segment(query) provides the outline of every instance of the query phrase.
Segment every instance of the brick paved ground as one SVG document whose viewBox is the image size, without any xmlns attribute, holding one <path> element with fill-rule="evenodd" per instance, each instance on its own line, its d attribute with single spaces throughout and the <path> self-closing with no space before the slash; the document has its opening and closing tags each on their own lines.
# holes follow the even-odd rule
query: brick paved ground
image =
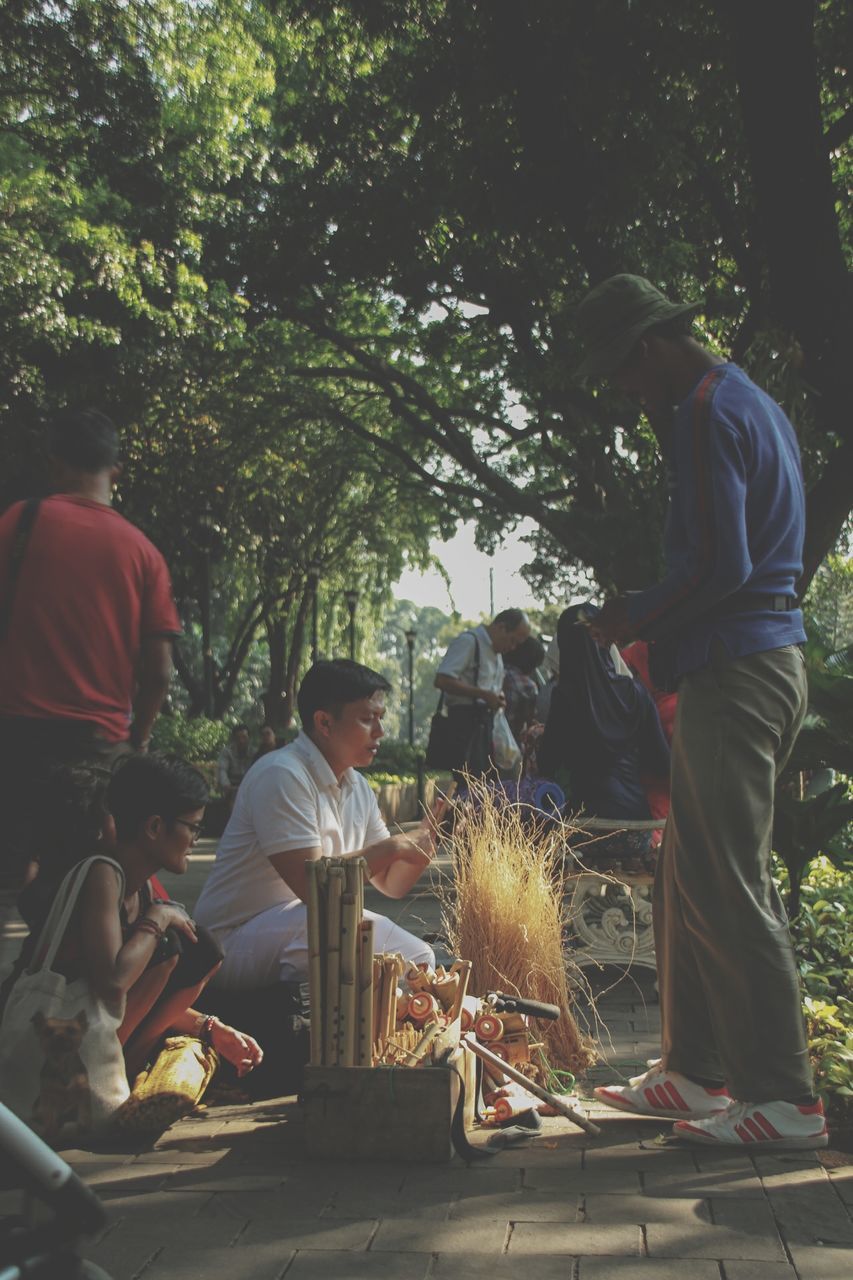
<svg viewBox="0 0 853 1280">
<path fill-rule="evenodd" d="M 109 1205 L 110 1226 L 86 1252 L 117 1280 L 311 1280 L 495 1280 L 509 1276 L 537 1280 L 845 1280 L 853 1276 L 853 1168 L 849 1157 L 836 1153 L 749 1156 L 678 1148 L 660 1141 L 669 1126 L 631 1119 L 595 1106 L 603 1137 L 592 1141 L 562 1120 L 548 1120 L 540 1137 L 470 1167 L 458 1160 L 442 1166 L 319 1164 L 305 1156 L 299 1110 L 293 1098 L 243 1107 L 218 1107 L 177 1124 L 152 1147 L 122 1154 L 63 1153 Z M 623 981 L 600 1000 L 602 1062 L 590 1079 L 632 1073 L 656 1047 L 657 1010 L 648 973 Z M 428 892 L 403 905 L 400 920 L 434 929 L 439 915 Z M 204 849 L 178 890 L 191 906 L 207 866 Z"/>
</svg>

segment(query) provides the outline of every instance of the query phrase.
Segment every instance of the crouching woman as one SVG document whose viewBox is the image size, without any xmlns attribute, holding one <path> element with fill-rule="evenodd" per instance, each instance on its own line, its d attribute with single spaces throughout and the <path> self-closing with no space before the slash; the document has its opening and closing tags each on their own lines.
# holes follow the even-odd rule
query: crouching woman
<svg viewBox="0 0 853 1280">
<path fill-rule="evenodd" d="M 117 1031 L 129 1083 L 155 1055 L 165 1034 L 185 1034 L 204 1038 L 242 1077 L 262 1060 L 262 1051 L 254 1039 L 194 1009 L 192 1004 L 222 963 L 223 953 L 211 935 L 197 927 L 181 905 L 161 899 L 152 880 L 161 870 L 178 876 L 186 872 L 189 854 L 200 832 L 208 791 L 200 773 L 173 756 L 131 756 L 117 767 L 103 796 L 90 788 L 84 819 L 78 809 L 75 856 L 45 856 L 38 876 L 19 898 L 19 907 L 32 932 L 16 968 L 21 984 L 40 958 L 32 954 L 61 881 L 69 866 L 92 854 L 103 855 L 90 863 L 71 915 L 59 940 L 50 967 L 70 984 L 82 981 L 91 996 L 120 1018 Z"/>
</svg>

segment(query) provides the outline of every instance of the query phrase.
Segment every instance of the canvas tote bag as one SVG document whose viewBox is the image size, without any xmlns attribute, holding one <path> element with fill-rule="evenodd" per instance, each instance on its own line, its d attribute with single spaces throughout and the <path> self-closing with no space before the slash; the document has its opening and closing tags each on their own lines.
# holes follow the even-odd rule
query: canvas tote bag
<svg viewBox="0 0 853 1280">
<path fill-rule="evenodd" d="M 52 968 L 91 865 L 104 860 L 115 869 L 123 896 L 124 872 L 111 858 L 92 857 L 74 866 L 61 883 L 27 969 L 22 971 L 9 995 L 0 1027 L 0 1099 L 48 1143 L 102 1131 L 130 1092 L 118 1032 L 124 1014 L 124 1002 L 114 1011 L 95 996 L 84 979 L 68 980 Z"/>
</svg>

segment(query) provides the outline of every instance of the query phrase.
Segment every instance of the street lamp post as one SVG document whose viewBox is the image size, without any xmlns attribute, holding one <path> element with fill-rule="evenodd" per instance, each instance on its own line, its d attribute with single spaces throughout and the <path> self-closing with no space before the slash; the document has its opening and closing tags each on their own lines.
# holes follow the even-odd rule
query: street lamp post
<svg viewBox="0 0 853 1280">
<path fill-rule="evenodd" d="M 319 654 L 318 643 L 318 585 L 322 566 L 318 560 L 312 559 L 307 566 L 307 581 L 312 593 L 312 663 L 317 663 Z"/>
<path fill-rule="evenodd" d="M 356 643 L 355 616 L 359 595 L 358 589 L 348 589 L 344 594 L 345 601 L 349 614 L 349 655 L 351 660 L 355 661 Z"/>
<path fill-rule="evenodd" d="M 408 650 L 408 739 L 410 747 L 414 745 L 414 662 L 413 658 L 415 641 L 417 634 L 415 630 L 411 628 L 404 632 Z"/>
</svg>

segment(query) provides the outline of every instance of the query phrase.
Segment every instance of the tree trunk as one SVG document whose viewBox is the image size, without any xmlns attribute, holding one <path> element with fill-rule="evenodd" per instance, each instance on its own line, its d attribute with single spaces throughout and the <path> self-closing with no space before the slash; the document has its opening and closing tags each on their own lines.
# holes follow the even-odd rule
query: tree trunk
<svg viewBox="0 0 853 1280">
<path fill-rule="evenodd" d="M 227 714 L 234 697 L 237 681 L 245 663 L 252 645 L 259 629 L 266 619 L 266 606 L 261 606 L 256 614 L 245 622 L 242 632 L 231 646 L 227 667 L 223 673 L 216 690 L 215 709 L 216 718 L 221 719 Z"/>
<path fill-rule="evenodd" d="M 270 666 L 268 687 L 264 696 L 265 715 L 267 722 L 276 728 L 285 727 L 290 717 L 289 708 L 285 706 L 287 643 L 287 631 L 286 614 L 279 614 L 267 620 L 266 628 L 267 634 Z"/>
<path fill-rule="evenodd" d="M 296 689 L 305 639 L 305 627 L 312 600 L 312 592 L 309 587 L 303 593 L 294 622 L 286 669 L 283 697 L 281 702 L 282 712 L 281 726 L 286 729 L 291 724 L 296 704 Z"/>
<path fill-rule="evenodd" d="M 748 147 L 761 245 L 766 256 L 773 312 L 784 328 L 795 336 L 804 356 L 804 377 L 815 388 L 815 412 L 823 436 L 840 441 L 840 448 L 829 453 L 822 476 L 809 496 L 803 589 L 837 539 L 853 503 L 853 359 L 853 299 L 840 236 L 828 143 L 823 130 L 815 49 L 813 0 L 719 0 L 719 12 L 730 38 Z"/>
<path fill-rule="evenodd" d="M 173 650 L 175 669 L 189 696 L 188 717 L 193 718 L 203 715 L 205 703 L 204 689 L 202 684 L 193 674 L 184 656 L 180 645 L 180 641 L 176 641 Z"/>
</svg>

